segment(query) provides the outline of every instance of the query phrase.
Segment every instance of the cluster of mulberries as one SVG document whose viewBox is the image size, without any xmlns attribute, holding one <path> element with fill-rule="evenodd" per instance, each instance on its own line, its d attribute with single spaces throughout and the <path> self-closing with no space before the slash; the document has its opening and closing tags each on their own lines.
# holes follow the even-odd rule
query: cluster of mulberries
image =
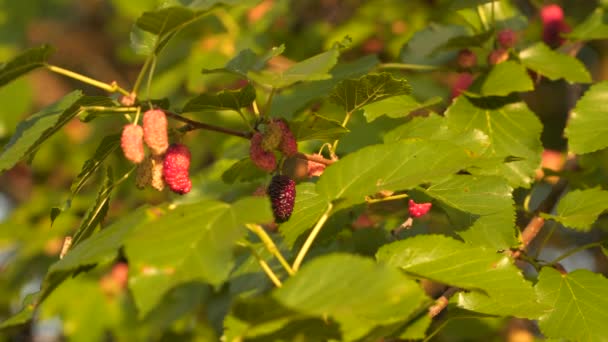
<svg viewBox="0 0 608 342">
<path fill-rule="evenodd" d="M 281 223 L 287 221 L 290 217 L 294 208 L 296 192 L 295 185 L 295 181 L 284 175 L 274 175 L 269 185 L 267 192 L 271 201 L 271 205 L 276 222 Z"/>
<path fill-rule="evenodd" d="M 250 143 L 250 158 L 257 167 L 265 171 L 270 172 L 275 171 L 277 164 L 276 158 L 273 151 L 278 150 L 284 155 L 288 157 L 295 155 L 298 151 L 297 142 L 293 133 L 290 129 L 286 121 L 282 119 L 273 119 L 268 124 L 264 133 L 256 132 L 252 137 Z"/>
<path fill-rule="evenodd" d="M 126 159 L 134 163 L 138 164 L 136 176 L 136 186 L 141 189 L 150 186 L 158 191 L 162 191 L 166 183 L 172 191 L 183 195 L 191 190 L 192 184 L 189 178 L 189 169 L 191 157 L 190 151 L 185 145 L 175 144 L 170 147 L 167 129 L 168 125 L 166 114 L 161 110 L 152 109 L 145 112 L 143 116 L 143 127 L 135 124 L 129 124 L 124 127 L 121 138 L 121 146 Z M 145 157 L 144 141 L 152 154 Z"/>
</svg>

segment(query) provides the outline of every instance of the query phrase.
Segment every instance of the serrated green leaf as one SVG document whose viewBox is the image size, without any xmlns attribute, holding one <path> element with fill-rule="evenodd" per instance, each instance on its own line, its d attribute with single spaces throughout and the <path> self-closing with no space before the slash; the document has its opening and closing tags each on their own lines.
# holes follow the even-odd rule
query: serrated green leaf
<svg viewBox="0 0 608 342">
<path fill-rule="evenodd" d="M 438 104 L 442 102 L 441 97 L 434 97 L 429 99 L 422 103 L 420 103 L 411 96 L 407 95 L 401 95 L 387 98 L 361 107 L 368 122 L 372 121 L 383 115 L 393 118 L 398 118 L 407 116 L 412 112 L 424 109 Z"/>
<path fill-rule="evenodd" d="M 304 82 L 289 88 L 276 95 L 273 99 L 270 111 L 271 116 L 278 117 L 285 117 L 289 119 L 293 117 L 293 114 L 300 110 L 313 101 L 320 99 L 326 98 L 340 81 L 350 78 L 359 77 L 366 74 L 372 70 L 379 62 L 378 58 L 374 55 L 369 55 L 348 63 L 338 63 L 331 71 L 332 78 L 327 80 Z"/>
<path fill-rule="evenodd" d="M 572 39 L 579 40 L 589 40 L 604 39 L 608 38 L 608 14 L 604 8 L 598 7 L 581 23 L 574 28 L 567 36 Z"/>
<path fill-rule="evenodd" d="M 229 184 L 233 184 L 237 182 L 246 182 L 265 177 L 267 174 L 256 166 L 253 163 L 249 157 L 237 161 L 225 171 L 223 172 L 222 177 L 223 182 Z"/>
<path fill-rule="evenodd" d="M 506 96 L 514 92 L 525 92 L 534 90 L 534 86 L 532 81 L 525 68 L 520 64 L 514 61 L 507 61 L 496 65 L 495 65 L 485 77 L 480 79 L 481 88 L 480 91 L 483 96 Z"/>
<path fill-rule="evenodd" d="M 318 181 L 316 189 L 318 193 L 332 201 L 339 199 L 347 199 L 349 204 L 361 203 L 365 200 L 365 196 L 376 193 L 381 190 L 405 190 L 420 184 L 441 179 L 466 167 L 470 160 L 465 150 L 451 143 L 442 141 L 399 141 L 394 143 L 370 146 L 350 154 L 328 167 Z"/>
<path fill-rule="evenodd" d="M 301 313 L 323 317 L 329 316 L 340 323 L 344 340 L 350 341 L 363 335 L 376 326 L 401 321 L 407 321 L 417 308 L 429 300 L 417 284 L 396 270 L 374 263 L 373 260 L 357 256 L 344 254 L 330 254 L 315 259 L 304 265 L 298 273 L 284 282 L 283 287 L 275 290 L 272 296 L 286 307 Z"/>
<path fill-rule="evenodd" d="M 535 170 L 539 167 L 542 148 L 540 137 L 542 130 L 542 124 L 523 102 L 497 103 L 489 99 L 470 99 L 464 96 L 459 96 L 445 112 L 449 129 L 456 131 L 466 131 L 472 129 L 480 130 L 488 136 L 490 144 L 487 150 L 476 167 L 468 169 L 471 173 L 485 175 L 498 175 L 506 178 L 512 187 L 527 187 L 534 180 Z M 505 163 L 504 159 L 512 156 L 523 158 L 523 160 Z M 490 163 L 484 165 L 484 159 Z"/>
<path fill-rule="evenodd" d="M 64 258 L 51 265 L 43 282 L 39 301 L 43 300 L 64 280 L 71 274 L 79 268 L 109 261 L 115 258 L 119 249 L 123 244 L 125 239 L 136 226 L 144 224 L 147 219 L 152 216 L 147 207 L 141 207 L 112 224 L 84 241 L 68 251 Z"/>
<path fill-rule="evenodd" d="M 573 153 L 582 154 L 593 152 L 604 148 L 608 146 L 608 139 L 605 139 L 608 133 L 608 109 L 603 104 L 608 93 L 608 81 L 604 81 L 596 84 L 591 87 L 578 102 L 576 106 L 571 112 L 569 121 L 565 130 L 566 137 L 568 138 L 569 148 Z"/>
<path fill-rule="evenodd" d="M 471 290 L 471 292 L 458 294 L 459 307 L 483 313 L 533 318 L 539 315 L 540 308 L 531 284 L 524 279 L 520 271 L 507 256 L 476 246 L 466 244 L 445 236 L 437 235 L 422 235 L 383 246 L 376 255 L 377 260 L 415 275 L 461 288 Z"/>
<path fill-rule="evenodd" d="M 585 66 L 579 60 L 574 57 L 551 50 L 548 46 L 541 42 L 539 42 L 524 50 L 519 53 L 519 57 L 522 64 L 528 68 L 552 80 L 556 80 L 562 78 L 571 83 L 588 83 L 592 81 L 591 76 Z"/>
<path fill-rule="evenodd" d="M 210 111 L 229 110 L 240 111 L 241 107 L 246 107 L 252 104 L 256 97 L 256 93 L 255 90 L 251 84 L 248 84 L 244 87 L 237 90 L 226 90 L 213 94 L 202 94 L 188 101 L 184 107 L 182 112 L 199 112 Z"/>
<path fill-rule="evenodd" d="M 178 6 L 172 6 L 153 11 L 144 12 L 136 21 L 136 25 L 141 29 L 159 36 L 163 36 L 171 33 L 200 18 L 206 11 L 197 11 L 186 7 Z"/>
<path fill-rule="evenodd" d="M 145 31 L 140 28 L 136 25 L 134 25 L 130 33 L 130 44 L 131 48 L 135 53 L 139 55 L 146 56 L 150 55 L 158 51 L 157 46 L 159 39 L 158 35 Z"/>
<path fill-rule="evenodd" d="M 465 131 L 455 130 L 448 127 L 446 118 L 435 114 L 431 114 L 426 117 L 414 117 L 413 119 L 389 132 L 384 137 L 385 143 L 408 139 L 437 140 L 448 141 L 465 148 L 472 157 L 479 157 L 487 150 L 490 145 L 489 137 L 484 133 L 477 129 L 468 129 Z"/>
<path fill-rule="evenodd" d="M 30 49 L 18 55 L 8 62 L 0 64 L 0 88 L 13 80 L 35 69 L 43 66 L 53 51 L 53 48 L 47 45 L 43 45 L 39 47 Z"/>
<path fill-rule="evenodd" d="M 71 328 L 63 332 L 69 340 L 80 341 L 97 341 L 102 339 L 106 330 L 116 326 L 121 316 L 121 308 L 117 300 L 108 300 L 107 296 L 103 293 L 98 279 L 93 279 L 82 276 L 67 280 L 49 296 L 45 302 L 40 305 L 40 317 L 45 320 L 56 317 L 60 317 L 63 323 Z M 73 300 L 76 293 L 79 300 Z"/>
<path fill-rule="evenodd" d="M 605 323 L 608 319 L 608 299 L 605 294 L 608 290 L 608 280 L 602 275 L 585 270 L 579 270 L 566 274 L 561 274 L 556 270 L 545 266 L 540 273 L 538 282 L 535 288 L 541 303 L 548 307 L 539 319 L 539 327 L 545 336 L 553 338 L 560 338 L 575 341 L 608 341 L 608 327 Z"/>
<path fill-rule="evenodd" d="M 85 214 L 81 223 L 73 238 L 72 243 L 75 247 L 77 245 L 91 236 L 101 222 L 105 217 L 109 208 L 109 202 L 111 193 L 113 189 L 113 174 L 111 168 L 108 168 L 102 184 L 99 190 L 95 201 L 89 208 Z"/>
<path fill-rule="evenodd" d="M 592 225 L 601 213 L 608 209 L 608 192 L 595 187 L 595 189 L 569 191 L 563 198 L 561 198 L 556 209 L 556 215 L 541 214 L 542 216 L 562 223 L 564 226 L 579 230 L 586 231 L 590 230 Z"/>
<path fill-rule="evenodd" d="M 477 220 L 467 231 L 457 233 L 470 245 L 486 247 L 496 250 L 505 250 L 513 246 L 517 243 L 515 236 L 515 212 L 513 200 L 511 194 L 513 190 L 503 178 L 491 176 L 454 175 L 438 183 L 432 185 L 424 192 L 428 195 L 455 209 L 477 216 Z"/>
<path fill-rule="evenodd" d="M 179 206 L 166 212 L 156 220 L 137 227 L 126 242 L 125 251 L 134 272 L 130 274 L 129 284 L 142 317 L 155 306 L 166 291 L 178 284 L 190 281 L 201 280 L 217 286 L 226 280 L 234 264 L 233 250 L 238 239 L 244 235 L 245 231 L 242 225 L 246 223 L 264 223 L 272 220 L 272 215 L 267 198 L 245 198 L 231 205 L 226 203 L 207 200 L 193 204 Z"/>
<path fill-rule="evenodd" d="M 247 76 L 258 83 L 263 84 L 277 89 L 287 87 L 295 83 L 303 81 L 310 81 L 330 79 L 332 77 L 329 72 L 337 63 L 340 52 L 338 48 L 334 48 L 297 63 L 291 66 L 283 72 L 267 72 L 263 71 L 259 72 L 252 71 L 248 72 Z"/>
<path fill-rule="evenodd" d="M 284 239 L 284 243 L 290 248 L 292 248 L 299 236 L 311 228 L 328 207 L 328 203 L 325 197 L 321 196 L 315 192 L 315 183 L 301 183 L 296 188 L 297 195 L 295 201 L 293 212 L 289 220 L 281 225 L 279 230 Z"/>
<path fill-rule="evenodd" d="M 464 26 L 456 25 L 443 25 L 431 23 L 423 29 L 414 33 L 411 39 L 403 47 L 400 54 L 400 60 L 404 63 L 427 65 L 440 65 L 447 61 L 454 56 L 453 52 L 444 52 L 432 54 L 438 47 L 447 42 L 451 38 L 468 34 Z"/>
<path fill-rule="evenodd" d="M 340 105 L 343 106 L 346 112 L 353 112 L 362 107 L 371 103 L 394 96 L 402 95 L 406 95 L 411 92 L 411 88 L 405 79 L 396 79 L 389 73 L 381 73 L 379 74 L 369 74 L 356 79 L 352 79 L 341 81 L 330 94 L 330 99 Z"/>
<path fill-rule="evenodd" d="M 32 320 L 35 312 L 35 304 L 38 293 L 28 294 L 23 301 L 22 309 L 17 313 L 5 320 L 0 323 L 0 331 L 4 331 L 9 329 L 18 327 L 22 326 L 26 324 Z"/>
<path fill-rule="evenodd" d="M 92 157 L 85 162 L 80 172 L 74 180 L 70 188 L 72 195 L 78 193 L 90 178 L 99 168 L 102 164 L 104 160 L 120 146 L 120 134 L 115 134 L 106 136 L 101 141 Z"/>
<path fill-rule="evenodd" d="M 259 55 L 249 49 L 241 50 L 238 55 L 229 61 L 224 68 L 214 69 L 203 69 L 203 73 L 230 72 L 246 77 L 250 71 L 258 71 L 264 68 L 268 60 L 283 53 L 285 49 L 285 45 L 281 45 L 278 47 L 274 47 L 263 55 Z"/>
<path fill-rule="evenodd" d="M 300 141 L 313 140 L 332 141 L 338 139 L 344 134 L 349 132 L 349 129 L 343 127 L 340 122 L 326 118 L 322 116 L 313 113 L 306 116 L 304 119 L 291 122 L 291 129 L 299 143 Z"/>
<path fill-rule="evenodd" d="M 106 105 L 112 100 L 105 97 L 97 97 L 83 96 L 80 91 L 73 91 L 57 102 L 49 106 L 21 122 L 17 127 L 16 131 L 4 148 L 0 157 L 0 172 L 11 168 L 18 162 L 27 158 L 33 154 L 45 140 L 50 137 L 61 128 L 79 112 L 81 106 Z"/>
</svg>

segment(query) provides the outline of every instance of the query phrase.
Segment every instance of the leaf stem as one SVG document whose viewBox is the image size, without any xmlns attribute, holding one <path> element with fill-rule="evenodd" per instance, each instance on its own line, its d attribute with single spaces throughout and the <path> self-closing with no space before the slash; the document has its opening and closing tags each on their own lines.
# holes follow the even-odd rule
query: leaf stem
<svg viewBox="0 0 608 342">
<path fill-rule="evenodd" d="M 401 70 L 424 71 L 433 71 L 441 69 L 437 66 L 427 65 L 415 64 L 397 63 L 385 63 L 378 65 L 377 69 L 396 69 Z"/>
<path fill-rule="evenodd" d="M 153 54 L 152 52 L 146 59 L 138 75 L 131 92 L 133 94 L 137 94 L 138 91 L 140 86 L 143 81 L 144 76 L 146 72 L 155 58 L 154 52 Z"/>
<path fill-rule="evenodd" d="M 93 86 L 102 89 L 111 93 L 118 92 L 124 95 L 129 96 L 129 94 L 126 90 L 122 88 L 115 82 L 109 84 L 69 70 L 50 64 L 45 64 L 46 68 L 51 71 L 62 75 L 82 82 Z"/>
<path fill-rule="evenodd" d="M 592 243 L 591 243 L 574 248 L 558 257 L 549 263 L 550 265 L 554 265 L 567 258 L 571 256 L 572 255 L 584 250 L 600 246 L 605 243 L 608 242 L 608 239 L 600 241 Z"/>
<path fill-rule="evenodd" d="M 334 206 L 330 203 L 325 211 L 311 231 L 304 244 L 301 248 L 292 266 L 293 271 L 297 272 L 310 248 L 316 237 L 329 217 L 332 210 Z"/>
<path fill-rule="evenodd" d="M 260 238 L 264 244 L 266 248 L 271 254 L 277 258 L 280 263 L 290 276 L 295 274 L 295 273 L 281 253 L 280 251 L 274 242 L 268 235 L 266 231 L 259 225 L 255 224 L 246 224 L 246 227 Z"/>
<path fill-rule="evenodd" d="M 455 287 L 449 287 L 440 297 L 436 299 L 435 304 L 430 307 L 428 311 L 428 315 L 432 318 L 438 315 L 449 303 L 449 299 L 455 294 L 459 291 L 459 289 Z"/>
<path fill-rule="evenodd" d="M 189 119 L 178 114 L 170 111 L 164 111 L 167 116 L 179 121 L 186 123 L 189 126 L 187 130 L 200 129 L 212 131 L 240 137 L 247 139 L 250 139 L 252 135 L 251 132 L 246 132 L 238 131 L 213 125 L 200 122 Z"/>
<path fill-rule="evenodd" d="M 370 204 L 375 203 L 395 200 L 407 198 L 409 197 L 408 194 L 399 194 L 397 195 L 389 196 L 381 198 L 371 199 L 366 199 L 366 202 Z"/>
<path fill-rule="evenodd" d="M 278 277 L 271 268 L 266 261 L 262 259 L 253 246 L 251 246 L 247 244 L 241 244 L 248 247 L 250 247 L 249 248 L 251 252 L 254 256 L 263 270 L 271 281 L 272 281 L 275 286 L 279 288 L 282 287 L 282 283 Z"/>
</svg>

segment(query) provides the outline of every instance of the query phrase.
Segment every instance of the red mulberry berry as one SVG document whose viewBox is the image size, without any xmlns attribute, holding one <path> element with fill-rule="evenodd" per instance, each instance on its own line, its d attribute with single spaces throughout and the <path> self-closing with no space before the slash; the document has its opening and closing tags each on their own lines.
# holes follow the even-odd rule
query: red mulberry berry
<svg viewBox="0 0 608 342">
<path fill-rule="evenodd" d="M 297 142 L 295 138 L 286 121 L 281 119 L 273 120 L 274 124 L 275 123 L 280 127 L 282 134 L 281 142 L 279 146 L 279 150 L 285 155 L 289 157 L 297 154 L 298 150 Z"/>
<path fill-rule="evenodd" d="M 262 146 L 262 142 L 264 138 L 262 134 L 258 132 L 256 132 L 251 139 L 250 152 L 250 157 L 253 163 L 259 168 L 265 171 L 270 172 L 276 169 L 277 164 L 275 155 L 271 152 L 265 151 Z"/>
<path fill-rule="evenodd" d="M 263 135 L 265 137 L 262 141 L 262 148 L 266 151 L 271 151 L 277 149 L 281 143 L 283 134 L 282 130 L 281 125 L 273 121 L 272 121 L 267 125 L 266 130 Z"/>
<path fill-rule="evenodd" d="M 473 75 L 469 73 L 462 73 L 457 75 L 457 77 L 455 82 L 452 87 L 451 96 L 452 100 L 460 95 L 471 86 L 474 80 Z"/>
<path fill-rule="evenodd" d="M 133 124 L 128 124 L 123 127 L 121 138 L 121 147 L 123 151 L 125 158 L 136 164 L 142 162 L 144 158 L 144 154 L 143 139 L 144 132 L 141 126 Z"/>
<path fill-rule="evenodd" d="M 269 195 L 274 216 L 277 223 L 287 222 L 291 215 L 294 207 L 296 192 L 295 183 L 292 179 L 284 175 L 274 175 L 268 188 L 268 195 Z"/>
<path fill-rule="evenodd" d="M 560 34 L 570 32 L 570 26 L 565 22 L 563 9 L 559 5 L 553 4 L 545 6 L 541 9 L 541 17 L 543 24 L 543 41 L 547 44 L 554 48 L 560 46 L 564 41 Z"/>
<path fill-rule="evenodd" d="M 498 42 L 502 47 L 506 49 L 511 48 L 514 46 L 517 40 L 517 37 L 514 31 L 510 29 L 504 29 L 499 32 L 498 31 L 497 38 Z"/>
<path fill-rule="evenodd" d="M 191 180 L 189 178 L 189 170 L 191 158 L 191 154 L 189 150 L 185 145 L 179 144 L 172 144 L 167 150 L 164 158 L 163 167 L 163 177 L 166 183 L 173 192 L 180 194 L 186 194 L 191 190 L 192 186 Z"/>
<path fill-rule="evenodd" d="M 433 204 L 429 202 L 425 203 L 416 203 L 412 200 L 410 198 L 409 203 L 409 213 L 410 217 L 415 218 L 417 218 L 423 216 L 429 212 Z"/>
<path fill-rule="evenodd" d="M 464 49 L 459 51 L 457 59 L 458 65 L 463 68 L 468 69 L 472 68 L 473 67 L 477 64 L 477 58 L 475 54 L 475 53 L 468 49 Z"/>
<path fill-rule="evenodd" d="M 168 124 L 166 114 L 161 110 L 149 110 L 144 113 L 143 118 L 144 141 L 154 155 L 162 155 L 168 149 L 168 139 L 167 128 Z"/>
</svg>

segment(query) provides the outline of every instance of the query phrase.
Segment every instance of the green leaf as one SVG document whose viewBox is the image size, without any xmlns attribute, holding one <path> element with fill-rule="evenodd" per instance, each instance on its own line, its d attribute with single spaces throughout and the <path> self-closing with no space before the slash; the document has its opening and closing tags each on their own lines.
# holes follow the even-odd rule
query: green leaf
<svg viewBox="0 0 608 342">
<path fill-rule="evenodd" d="M 539 42 L 524 50 L 519 53 L 519 57 L 523 65 L 532 70 L 552 80 L 556 80 L 562 78 L 571 83 L 589 83 L 592 81 L 591 76 L 586 68 L 579 60 L 574 57 L 551 50 L 548 46 L 541 42 Z"/>
<path fill-rule="evenodd" d="M 366 195 L 370 195 L 382 190 L 405 190 L 420 184 L 441 179 L 466 167 L 470 161 L 465 150 L 451 143 L 442 141 L 399 141 L 394 143 L 370 146 L 350 154 L 327 167 L 317 184 L 317 192 L 332 201 L 339 199 L 348 199 L 350 204 L 363 202 Z"/>
<path fill-rule="evenodd" d="M 95 97 L 83 96 L 80 91 L 73 91 L 57 102 L 49 106 L 21 122 L 17 127 L 16 131 L 4 148 L 0 157 L 0 172 L 11 168 L 18 162 L 27 158 L 35 152 L 41 144 L 61 128 L 79 112 L 81 106 L 106 105 L 112 100 L 105 97 Z"/>
<path fill-rule="evenodd" d="M 467 8 L 471 8 L 488 3 L 493 2 L 493 0 L 453 0 L 450 4 L 449 6 L 450 10 L 459 10 Z"/>
<path fill-rule="evenodd" d="M 244 87 L 237 90 L 226 90 L 213 94 L 202 94 L 188 101 L 184 107 L 183 112 L 197 112 L 212 111 L 229 110 L 240 111 L 241 107 L 246 107 L 252 104 L 256 97 L 256 93 L 255 90 L 251 84 L 248 84 Z"/>
<path fill-rule="evenodd" d="M 216 69 L 203 69 L 203 73 L 228 72 L 234 73 L 246 77 L 250 71 L 258 71 L 264 68 L 268 60 L 283 53 L 285 49 L 285 45 L 281 45 L 278 47 L 274 47 L 263 55 L 259 55 L 248 49 L 240 51 L 238 55 L 229 61 L 224 68 Z"/>
<path fill-rule="evenodd" d="M 334 89 L 330 95 L 331 100 L 344 107 L 346 112 L 352 112 L 368 104 L 394 96 L 402 95 L 406 95 L 411 92 L 411 88 L 405 79 L 396 79 L 389 73 L 382 73 L 378 74 L 369 74 L 356 79 L 345 80 L 339 83 Z"/>
<path fill-rule="evenodd" d="M 474 224 L 466 231 L 457 233 L 467 242 L 472 245 L 491 248 L 495 250 L 505 250 L 513 246 L 517 243 L 515 236 L 515 213 L 513 200 L 511 194 L 513 190 L 503 178 L 491 176 L 454 175 L 441 182 L 432 185 L 424 192 L 428 195 L 455 209 L 472 214 L 478 217 Z"/>
<path fill-rule="evenodd" d="M 441 97 L 434 97 L 427 100 L 423 103 L 420 103 L 411 96 L 407 95 L 401 95 L 387 98 L 361 107 L 368 122 L 372 121 L 383 115 L 393 118 L 398 118 L 407 116 L 412 112 L 424 109 L 438 104 L 442 102 Z"/>
<path fill-rule="evenodd" d="M 330 94 L 333 88 L 341 81 L 345 79 L 359 77 L 366 74 L 372 70 L 379 62 L 378 58 L 374 55 L 370 55 L 348 63 L 338 63 L 331 71 L 332 79 L 300 83 L 282 91 L 274 96 L 270 111 L 270 115 L 275 117 L 279 116 L 289 118 L 293 117 L 294 113 L 300 110 L 315 100 L 325 98 Z"/>
<path fill-rule="evenodd" d="M 120 138 L 121 134 L 112 134 L 104 137 L 100 143 L 92 157 L 85 162 L 80 172 L 73 182 L 70 188 L 72 195 L 78 193 L 95 172 L 96 172 L 108 156 L 116 150 L 120 145 Z"/>
<path fill-rule="evenodd" d="M 576 154 L 583 154 L 593 152 L 604 148 L 608 146 L 608 140 L 604 138 L 608 135 L 608 109 L 603 104 L 608 93 L 608 81 L 604 81 L 596 84 L 591 87 L 578 102 L 576 106 L 571 112 L 565 131 L 569 144 L 569 149 Z"/>
<path fill-rule="evenodd" d="M 466 35 L 456 36 L 449 39 L 443 44 L 437 47 L 433 52 L 433 54 L 441 50 L 457 50 L 469 48 L 474 47 L 483 47 L 486 42 L 495 35 L 495 30 L 489 30 L 473 35 Z"/>
<path fill-rule="evenodd" d="M 525 92 L 534 90 L 534 86 L 532 81 L 525 68 L 520 64 L 514 61 L 507 61 L 494 66 L 486 77 L 481 79 L 481 94 L 484 96 L 506 96 L 513 92 Z"/>
<path fill-rule="evenodd" d="M 274 291 L 273 297 L 289 309 L 306 314 L 332 318 L 340 323 L 344 341 L 353 340 L 363 335 L 377 325 L 408 320 L 422 304 L 428 302 L 427 297 L 415 282 L 396 270 L 374 263 L 373 260 L 357 256 L 344 254 L 330 254 L 315 259 L 304 265 L 298 273 L 284 282 L 283 287 Z"/>
<path fill-rule="evenodd" d="M 467 131 L 473 129 L 480 130 L 488 136 L 490 144 L 487 150 L 476 167 L 468 169 L 471 173 L 486 175 L 497 175 L 505 177 L 512 187 L 527 187 L 534 180 L 535 170 L 539 167 L 542 148 L 540 137 L 542 130 L 542 125 L 538 118 L 528 108 L 524 102 L 504 103 L 498 103 L 488 99 L 470 99 L 464 96 L 459 96 L 445 112 L 449 129 L 456 131 Z M 512 156 L 524 159 L 506 163 L 502 160 Z M 484 165 L 484 159 L 490 163 Z"/>
<path fill-rule="evenodd" d="M 33 293 L 27 295 L 23 301 L 23 305 L 20 311 L 9 318 L 0 323 L 0 331 L 4 331 L 13 328 L 19 327 L 24 325 L 31 321 L 34 315 L 35 311 L 35 303 L 38 293 Z"/>
<path fill-rule="evenodd" d="M 90 237 L 101 222 L 105 217 L 109 208 L 109 201 L 111 193 L 114 187 L 113 176 L 111 168 L 108 168 L 102 184 L 100 187 L 96 200 L 87 211 L 80 225 L 73 238 L 73 245 L 75 246 Z"/>
<path fill-rule="evenodd" d="M 135 53 L 139 55 L 146 56 L 159 52 L 157 44 L 159 40 L 158 36 L 152 33 L 145 31 L 141 29 L 136 25 L 134 25 L 130 33 L 130 45 L 132 49 Z"/>
<path fill-rule="evenodd" d="M 328 203 L 326 199 L 315 192 L 315 183 L 300 183 L 296 188 L 296 197 L 293 211 L 289 220 L 281 225 L 279 230 L 284 239 L 284 243 L 292 249 L 299 236 L 310 229 L 317 221 L 328 207 Z"/>
<path fill-rule="evenodd" d="M 440 65 L 446 62 L 454 56 L 453 52 L 444 52 L 432 54 L 439 47 L 454 37 L 466 35 L 467 31 L 464 26 L 456 25 L 443 25 L 431 23 L 423 29 L 414 33 L 412 37 L 401 50 L 400 56 L 400 60 L 404 63 L 427 65 Z"/>
<path fill-rule="evenodd" d="M 276 89 L 287 87 L 295 83 L 303 81 L 308 81 L 323 80 L 331 78 L 330 70 L 336 65 L 340 52 L 338 48 L 334 48 L 297 63 L 282 72 L 266 71 L 257 72 L 253 71 L 248 72 L 247 76 L 258 83 L 266 85 Z"/>
<path fill-rule="evenodd" d="M 541 213 L 542 216 L 562 223 L 564 226 L 584 231 L 589 231 L 593 223 L 597 220 L 598 216 L 608 208 L 608 192 L 595 187 L 595 189 L 569 191 L 559 202 L 556 211 L 556 215 L 545 214 Z"/>
<path fill-rule="evenodd" d="M 226 203 L 207 200 L 193 204 L 179 206 L 170 210 L 153 221 L 137 227 L 126 242 L 125 251 L 134 272 L 130 274 L 130 285 L 141 316 L 145 315 L 155 306 L 166 291 L 178 284 L 201 279 L 217 287 L 226 280 L 234 264 L 233 251 L 236 241 L 244 235 L 245 231 L 241 226 L 246 223 L 263 223 L 272 221 L 272 215 L 267 198 L 257 198 L 245 198 L 231 205 Z"/>
<path fill-rule="evenodd" d="M 47 45 L 43 45 L 39 47 L 30 49 L 25 51 L 8 62 L 0 64 L 0 87 L 5 85 L 17 78 L 37 68 L 44 66 L 47 60 L 53 51 L 53 48 Z"/>
<path fill-rule="evenodd" d="M 253 163 L 249 157 L 237 161 L 226 170 L 222 173 L 222 181 L 228 184 L 233 184 L 237 182 L 246 182 L 265 177 L 267 174 L 256 166 Z"/>
<path fill-rule="evenodd" d="M 548 308 L 539 319 L 539 327 L 544 335 L 551 338 L 558 338 L 575 341 L 605 341 L 608 334 L 608 327 L 605 323 L 608 319 L 608 299 L 606 295 L 608 288 L 608 280 L 601 275 L 585 270 L 579 270 L 566 274 L 561 274 L 556 270 L 545 266 L 540 273 L 538 282 L 535 288 L 541 302 Z"/>
<path fill-rule="evenodd" d="M 406 139 L 435 140 L 448 141 L 465 148 L 471 157 L 478 157 L 484 153 L 490 145 L 489 137 L 484 133 L 477 129 L 468 129 L 464 131 L 456 130 L 448 127 L 446 118 L 435 114 L 431 114 L 426 117 L 418 116 L 404 124 L 397 127 L 384 136 L 385 143 L 388 143 Z"/>
<path fill-rule="evenodd" d="M 343 127 L 340 122 L 326 118 L 315 113 L 308 114 L 304 119 L 291 122 L 291 129 L 299 143 L 300 141 L 313 140 L 332 141 L 338 139 L 344 134 L 349 132 L 348 128 Z"/>
<path fill-rule="evenodd" d="M 136 21 L 136 25 L 141 29 L 159 36 L 163 36 L 175 31 L 198 19 L 207 12 L 203 11 L 196 11 L 192 9 L 180 6 L 172 6 L 153 11 L 144 12 Z"/>
<path fill-rule="evenodd" d="M 378 261 L 402 269 L 408 273 L 421 277 L 472 291 L 458 295 L 458 305 L 463 308 L 488 314 L 509 315 L 531 318 L 537 317 L 541 309 L 537 301 L 532 285 L 524 279 L 520 271 L 507 256 L 476 246 L 466 244 L 445 236 L 437 235 L 420 235 L 415 237 L 385 245 L 375 254 Z"/>
<path fill-rule="evenodd" d="M 574 28 L 567 36 L 572 39 L 579 40 L 596 40 L 608 38 L 608 14 L 604 8 L 599 7 L 594 10 L 592 14 L 581 23 Z"/>
<path fill-rule="evenodd" d="M 154 214 L 148 208 L 144 206 L 124 217 L 100 231 L 68 251 L 64 258 L 51 265 L 43 283 L 39 302 L 45 299 L 57 286 L 71 274 L 79 268 L 96 264 L 108 262 L 115 258 L 125 239 L 136 226 L 144 224 L 147 219 Z"/>
</svg>

